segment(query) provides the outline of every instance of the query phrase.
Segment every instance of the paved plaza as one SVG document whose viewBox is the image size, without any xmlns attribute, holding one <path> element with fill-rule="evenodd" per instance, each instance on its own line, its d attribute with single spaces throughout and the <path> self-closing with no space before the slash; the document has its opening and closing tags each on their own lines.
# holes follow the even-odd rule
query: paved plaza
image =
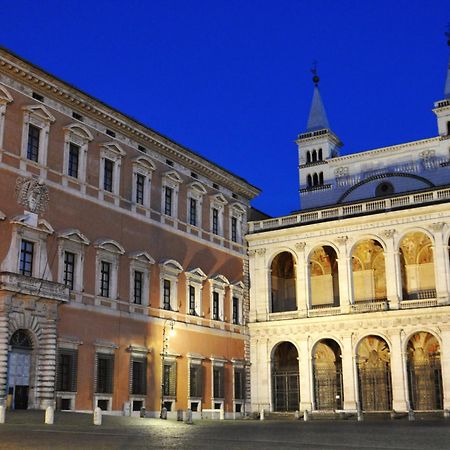
<svg viewBox="0 0 450 450">
<path fill-rule="evenodd" d="M 309 422 L 268 420 L 263 422 L 255 420 L 225 421 L 196 421 L 192 426 L 180 422 L 112 416 L 104 416 L 102 426 L 92 426 L 92 416 L 87 414 L 65 413 L 56 413 L 54 425 L 45 425 L 43 411 L 24 411 L 7 414 L 7 423 L 0 425 L 0 449 L 130 449 L 134 448 L 187 449 L 269 449 L 378 450 L 386 449 L 405 450 L 445 450 L 450 448 L 450 421 L 438 420 L 418 420 L 412 423 L 405 420 L 359 422 L 351 420 L 330 421 L 318 420 Z"/>
</svg>

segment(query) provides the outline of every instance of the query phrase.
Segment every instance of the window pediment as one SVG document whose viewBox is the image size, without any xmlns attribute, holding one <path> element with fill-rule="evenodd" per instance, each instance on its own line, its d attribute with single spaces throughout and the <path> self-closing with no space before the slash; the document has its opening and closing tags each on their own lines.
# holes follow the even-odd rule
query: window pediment
<svg viewBox="0 0 450 450">
<path fill-rule="evenodd" d="M 232 211 L 238 215 L 241 216 L 245 214 L 246 210 L 244 206 L 241 204 L 236 202 L 231 205 L 231 207 Z"/>
<path fill-rule="evenodd" d="M 125 253 L 125 251 L 123 247 L 117 242 L 113 240 L 109 239 L 99 239 L 94 242 L 94 247 L 100 249 L 104 250 L 111 253 L 119 254 L 121 255 Z"/>
<path fill-rule="evenodd" d="M 76 123 L 64 127 L 64 130 L 71 133 L 85 141 L 91 141 L 95 138 L 94 137 L 88 128 L 80 124 Z"/>
<path fill-rule="evenodd" d="M 188 279 L 192 279 L 200 282 L 206 280 L 207 276 L 200 268 L 193 268 L 185 273 L 185 274 Z"/>
<path fill-rule="evenodd" d="M 225 286 L 230 284 L 229 280 L 224 276 L 220 274 L 217 274 L 210 279 L 212 283 L 221 287 L 224 288 Z"/>
<path fill-rule="evenodd" d="M 143 251 L 136 251 L 128 253 L 128 255 L 131 259 L 147 264 L 155 264 L 155 261 L 147 252 Z"/>
<path fill-rule="evenodd" d="M 160 264 L 160 268 L 162 273 L 177 275 L 183 271 L 183 267 L 176 261 L 172 259 L 169 259 Z"/>
<path fill-rule="evenodd" d="M 108 156 L 114 159 L 117 159 L 125 156 L 126 152 L 124 151 L 120 145 L 114 142 L 109 142 L 111 143 L 107 143 L 101 144 L 101 147 L 105 153 L 105 156 Z"/>
<path fill-rule="evenodd" d="M 144 156 L 140 155 L 133 159 L 133 164 L 141 167 L 148 172 L 156 170 L 156 167 L 154 163 L 151 159 L 146 156 Z"/>
<path fill-rule="evenodd" d="M 204 195 L 208 192 L 207 191 L 205 187 L 201 183 L 197 182 L 192 182 L 191 184 L 190 182 L 189 188 L 199 194 Z"/>
<path fill-rule="evenodd" d="M 0 86 L 0 104 L 4 104 L 11 103 L 13 100 L 13 98 L 7 89 L 2 86 Z"/>
<path fill-rule="evenodd" d="M 225 197 L 221 194 L 220 193 L 212 196 L 211 197 L 211 203 L 222 207 L 229 203 L 228 202 Z"/>
<path fill-rule="evenodd" d="M 58 233 L 58 238 L 71 240 L 70 241 L 85 245 L 89 245 L 91 243 L 90 242 L 79 230 L 75 229 L 68 229 Z"/>
<path fill-rule="evenodd" d="M 176 171 L 172 170 L 173 171 L 168 171 L 163 174 L 164 178 L 169 181 L 169 180 L 173 182 L 174 183 L 179 184 L 183 182 L 182 178 L 180 176 Z"/>
<path fill-rule="evenodd" d="M 38 116 L 40 119 L 45 121 L 46 122 L 53 122 L 56 120 L 54 116 L 42 105 L 29 105 L 27 106 L 22 107 L 23 111 L 33 115 Z"/>
<path fill-rule="evenodd" d="M 243 292 L 242 291 L 244 290 L 244 283 L 241 281 L 231 284 L 231 288 L 234 290 Z"/>
<path fill-rule="evenodd" d="M 24 214 L 14 217 L 11 221 L 12 224 L 15 224 L 33 229 L 37 231 L 43 232 L 50 235 L 54 233 L 54 229 L 46 220 L 42 219 L 36 220 L 37 216 L 33 213 L 29 214 Z"/>
</svg>

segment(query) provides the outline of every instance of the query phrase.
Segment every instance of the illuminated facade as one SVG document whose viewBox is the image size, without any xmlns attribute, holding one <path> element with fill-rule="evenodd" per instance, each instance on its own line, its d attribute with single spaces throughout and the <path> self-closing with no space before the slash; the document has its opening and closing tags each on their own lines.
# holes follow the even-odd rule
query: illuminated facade
<svg viewBox="0 0 450 450">
<path fill-rule="evenodd" d="M 0 50 L 0 402 L 14 408 L 41 408 L 54 404 L 60 409 L 91 411 L 97 406 L 113 413 L 136 412 L 145 407 L 149 415 L 159 415 L 161 400 L 172 416 L 178 410 L 190 408 L 195 412 L 223 408 L 227 417 L 244 413 L 248 353 L 246 319 L 248 297 L 246 277 L 247 260 L 244 239 L 250 200 L 260 191 L 242 179 L 5 50 Z M 172 327 L 176 336 L 167 337 Z"/>
<path fill-rule="evenodd" d="M 340 140 L 330 129 L 318 88 L 318 76 L 314 77 L 315 88 L 307 130 L 298 137 L 300 172 L 300 194 L 302 211 L 288 216 L 250 222 L 248 233 L 251 288 L 250 328 L 251 380 L 251 402 L 253 410 L 322 412 L 327 411 L 424 411 L 450 409 L 450 273 L 449 256 L 450 234 L 450 68 L 444 98 L 434 104 L 438 125 L 438 137 L 339 157 Z"/>
</svg>

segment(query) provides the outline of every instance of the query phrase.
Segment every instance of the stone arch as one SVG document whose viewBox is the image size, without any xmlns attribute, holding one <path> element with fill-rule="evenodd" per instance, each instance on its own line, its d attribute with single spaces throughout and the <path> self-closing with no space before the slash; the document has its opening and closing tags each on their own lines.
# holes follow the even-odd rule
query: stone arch
<svg viewBox="0 0 450 450">
<path fill-rule="evenodd" d="M 443 392 L 441 362 L 441 343 L 435 334 L 424 330 L 420 330 L 412 334 L 407 340 L 406 346 L 408 381 L 409 401 L 412 409 L 426 411 L 435 410 L 439 410 L 443 408 Z"/>
<path fill-rule="evenodd" d="M 322 148 L 319 148 L 318 151 L 318 160 L 321 161 L 323 160 L 323 155 Z"/>
<path fill-rule="evenodd" d="M 311 162 L 311 156 L 310 151 L 307 151 L 306 154 L 306 162 L 307 164 Z"/>
<path fill-rule="evenodd" d="M 358 377 L 359 399 L 361 409 L 365 411 L 387 411 L 392 409 L 392 400 L 391 363 L 391 352 L 388 340 L 377 334 L 369 334 L 361 338 L 355 348 L 356 352 L 356 356 Z"/>
<path fill-rule="evenodd" d="M 319 178 L 317 173 L 314 173 L 313 176 L 313 186 L 318 186 L 319 184 Z"/>
<path fill-rule="evenodd" d="M 314 149 L 312 152 L 312 162 L 316 162 L 317 160 L 317 151 Z"/>
<path fill-rule="evenodd" d="M 307 177 L 307 187 L 312 187 L 312 178 L 311 174 L 308 174 Z"/>
<path fill-rule="evenodd" d="M 436 298 L 435 269 L 434 265 L 433 240 L 428 231 L 420 229 L 406 231 L 399 240 L 399 253 L 402 283 L 402 295 L 404 300 Z"/>
<path fill-rule="evenodd" d="M 271 303 L 271 312 L 277 312 L 292 311 L 297 309 L 296 288 L 296 260 L 294 254 L 290 251 L 284 251 L 280 252 L 273 257 L 270 266 Z"/>
<path fill-rule="evenodd" d="M 296 345 L 289 341 L 283 341 L 277 343 L 273 348 L 271 354 L 272 390 L 272 407 L 274 411 L 295 411 L 299 409 L 300 398 L 299 385 L 299 363 L 298 365 L 299 352 Z"/>
<path fill-rule="evenodd" d="M 375 239 L 366 238 L 358 241 L 353 245 L 351 252 L 353 298 L 355 302 L 379 301 L 387 299 L 386 273 L 385 264 L 385 253 L 382 243 Z"/>
<path fill-rule="evenodd" d="M 322 338 L 315 343 L 312 350 L 313 374 L 314 400 L 315 409 L 320 410 L 331 410 L 342 409 L 343 405 L 343 390 L 342 367 L 342 347 L 336 339 L 330 338 Z"/>
<path fill-rule="evenodd" d="M 308 257 L 308 278 L 310 286 L 310 307 L 315 308 L 335 306 L 339 306 L 339 285 L 338 262 L 337 250 L 332 245 L 318 245 L 312 249 Z"/>
</svg>

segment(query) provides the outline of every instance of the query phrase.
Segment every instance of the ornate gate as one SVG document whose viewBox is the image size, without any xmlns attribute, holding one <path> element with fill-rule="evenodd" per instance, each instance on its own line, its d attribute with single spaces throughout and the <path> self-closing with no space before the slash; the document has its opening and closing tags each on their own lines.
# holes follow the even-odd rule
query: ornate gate
<svg viewBox="0 0 450 450">
<path fill-rule="evenodd" d="M 318 410 L 331 410 L 342 409 L 343 392 L 342 375 L 342 370 L 334 368 L 314 368 L 314 388 L 315 408 Z"/>
<path fill-rule="evenodd" d="M 443 409 L 442 398 L 442 381 L 440 361 L 433 360 L 428 364 L 415 365 L 409 364 L 408 367 L 408 377 L 411 407 L 415 410 L 439 410 Z"/>
<path fill-rule="evenodd" d="M 387 411 L 392 409 L 392 403 L 390 367 L 386 365 L 384 368 L 359 368 L 358 372 L 359 384 L 359 396 L 362 410 L 367 411 Z"/>
<path fill-rule="evenodd" d="M 300 396 L 299 395 L 299 376 L 298 372 L 292 371 L 276 371 L 273 376 L 273 403 L 275 411 L 294 411 L 299 409 Z"/>
</svg>

